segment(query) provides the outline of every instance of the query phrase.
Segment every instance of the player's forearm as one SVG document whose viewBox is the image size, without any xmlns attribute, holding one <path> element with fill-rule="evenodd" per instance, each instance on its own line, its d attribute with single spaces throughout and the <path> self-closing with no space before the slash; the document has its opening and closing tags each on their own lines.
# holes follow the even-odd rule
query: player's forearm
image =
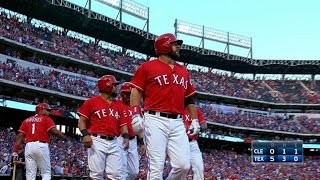
<svg viewBox="0 0 320 180">
<path fill-rule="evenodd" d="M 128 134 L 128 130 L 127 125 L 122 126 L 120 127 L 120 131 L 122 135 L 124 134 Z"/>
<path fill-rule="evenodd" d="M 78 122 L 78 127 L 83 137 L 90 135 L 90 134 L 86 128 L 87 120 L 85 117 L 81 116 L 80 117 L 80 118 Z"/>
<path fill-rule="evenodd" d="M 78 127 L 80 131 L 84 129 L 86 129 L 86 119 L 85 118 L 81 116 L 78 122 Z"/>
<path fill-rule="evenodd" d="M 18 135 L 16 142 L 13 147 L 13 151 L 16 152 L 20 150 L 22 146 L 22 144 L 25 138 L 25 134 L 20 132 Z"/>
<path fill-rule="evenodd" d="M 138 138 L 143 139 L 144 135 L 143 131 L 142 131 L 137 134 L 138 136 Z"/>
<path fill-rule="evenodd" d="M 141 93 L 138 89 L 134 88 L 133 88 L 130 95 L 130 105 L 133 106 L 140 106 L 141 100 Z"/>
<path fill-rule="evenodd" d="M 207 124 L 204 120 L 204 122 L 200 124 L 200 126 L 202 130 L 206 130 L 207 128 Z"/>
<path fill-rule="evenodd" d="M 25 134 L 20 132 L 18 135 L 17 139 L 16 144 L 20 146 L 22 145 L 25 138 Z"/>
<path fill-rule="evenodd" d="M 187 107 L 188 112 L 189 112 L 192 119 L 198 119 L 197 114 L 196 108 L 195 104 L 188 104 Z"/>
<path fill-rule="evenodd" d="M 55 134 L 57 136 L 61 139 L 65 139 L 65 136 L 62 132 L 55 128 L 53 128 L 49 131 L 51 131 L 51 133 Z"/>
<path fill-rule="evenodd" d="M 22 161 L 15 161 L 14 163 L 18 164 L 25 165 L 26 163 Z"/>
</svg>

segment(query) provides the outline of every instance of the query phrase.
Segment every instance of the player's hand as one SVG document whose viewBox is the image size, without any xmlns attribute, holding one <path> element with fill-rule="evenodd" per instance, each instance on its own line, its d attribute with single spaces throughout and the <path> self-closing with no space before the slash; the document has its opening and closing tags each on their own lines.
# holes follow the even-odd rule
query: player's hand
<svg viewBox="0 0 320 180">
<path fill-rule="evenodd" d="M 197 135 L 200 131 L 200 126 L 198 120 L 199 119 L 193 119 L 191 125 L 190 126 L 187 134 L 193 135 Z"/>
<path fill-rule="evenodd" d="M 66 138 L 66 136 L 62 133 L 60 133 L 59 137 L 61 140 L 65 140 Z"/>
<path fill-rule="evenodd" d="M 13 152 L 11 156 L 15 159 L 16 158 L 19 156 L 17 152 Z"/>
<path fill-rule="evenodd" d="M 19 154 L 17 152 L 13 152 L 11 155 L 12 157 L 13 163 L 17 163 L 16 162 L 18 159 L 19 158 Z"/>
<path fill-rule="evenodd" d="M 87 135 L 83 137 L 83 143 L 86 148 L 91 148 L 92 144 L 92 139 L 90 135 Z"/>
<path fill-rule="evenodd" d="M 127 138 L 123 138 L 123 144 L 122 142 L 124 150 L 127 150 L 129 147 L 129 139 Z"/>
<path fill-rule="evenodd" d="M 142 115 L 136 114 L 133 116 L 132 117 L 132 122 L 131 122 L 133 129 L 136 134 L 138 134 L 142 131 L 143 127 L 143 120 L 141 116 Z"/>
</svg>

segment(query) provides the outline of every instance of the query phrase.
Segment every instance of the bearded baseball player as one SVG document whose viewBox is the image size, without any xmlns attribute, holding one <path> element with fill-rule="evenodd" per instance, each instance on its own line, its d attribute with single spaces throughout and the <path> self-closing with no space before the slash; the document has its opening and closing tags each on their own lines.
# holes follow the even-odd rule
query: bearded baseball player
<svg viewBox="0 0 320 180">
<path fill-rule="evenodd" d="M 141 134 L 141 132 L 138 137 L 137 137 L 136 136 L 131 124 L 132 118 L 132 113 L 130 103 L 130 96 L 132 88 L 130 84 L 130 83 L 126 82 L 121 86 L 120 93 L 120 103 L 122 103 L 125 109 L 124 115 L 128 120 L 127 124 L 129 136 L 129 147 L 126 151 L 121 145 L 122 141 L 123 141 L 123 137 L 119 136 L 118 140 L 123 153 L 123 170 L 124 168 L 123 175 L 124 179 L 131 180 L 135 180 L 139 172 L 139 158 L 137 142 L 137 138 L 141 141 L 138 142 L 143 142 Z"/>
<path fill-rule="evenodd" d="M 204 166 L 203 161 L 202 154 L 200 150 L 197 141 L 198 137 L 197 133 L 196 135 L 188 134 L 189 142 L 190 146 L 191 160 L 191 165 L 193 173 L 193 180 L 203 180 L 204 178 Z M 183 121 L 187 130 L 188 131 L 192 123 L 192 119 L 188 110 L 186 108 L 185 113 L 183 116 Z M 200 108 L 197 108 L 197 115 L 200 125 L 203 130 L 207 128 L 207 125 L 201 110 Z"/>
<path fill-rule="evenodd" d="M 184 180 L 190 168 L 190 146 L 182 118 L 186 106 L 192 119 L 190 129 L 190 133 L 194 135 L 200 131 L 200 127 L 198 121 L 193 96 L 196 92 L 190 81 L 188 70 L 183 66 L 175 62 L 180 56 L 179 52 L 183 41 L 178 39 L 172 34 L 166 33 L 155 39 L 154 45 L 155 51 L 159 57 L 155 60 L 151 60 L 142 64 L 137 70 L 130 83 L 133 87 L 130 98 L 130 103 L 132 107 L 132 125 L 135 132 L 144 131 L 144 137 L 149 166 L 147 180 L 162 179 L 166 153 L 168 153 L 172 169 L 167 178 L 171 180 Z M 144 108 L 144 120 L 142 120 L 140 103 L 143 98 Z"/>
<path fill-rule="evenodd" d="M 126 123 L 127 121 L 123 114 L 124 110 L 122 105 L 114 99 L 116 96 L 116 85 L 119 83 L 113 75 L 103 75 L 98 81 L 98 87 L 100 95 L 92 97 L 85 101 L 78 111 L 80 117 L 78 126 L 83 136 L 83 142 L 88 151 L 88 163 L 90 171 L 90 178 L 96 180 L 106 179 L 105 176 L 106 173 L 107 179 L 116 180 L 121 179 L 122 169 L 122 156 L 120 147 L 117 142 L 117 137 L 121 134 L 123 138 L 122 145 L 127 150 L 129 143 L 129 136 Z"/>
<path fill-rule="evenodd" d="M 63 133 L 56 129 L 56 126 L 54 122 L 49 116 L 50 112 L 49 111 L 50 109 L 48 103 L 41 103 L 36 106 L 35 111 L 36 114 L 24 120 L 21 125 L 19 131 L 18 137 L 16 142 L 13 148 L 14 154 L 19 151 L 24 140 L 26 144 L 25 147 L 26 179 L 28 180 L 32 180 L 36 179 L 37 169 L 39 169 L 43 180 L 51 180 L 51 168 L 49 147 L 50 137 L 50 133 L 57 135 L 59 138 L 64 139 L 65 137 Z"/>
</svg>

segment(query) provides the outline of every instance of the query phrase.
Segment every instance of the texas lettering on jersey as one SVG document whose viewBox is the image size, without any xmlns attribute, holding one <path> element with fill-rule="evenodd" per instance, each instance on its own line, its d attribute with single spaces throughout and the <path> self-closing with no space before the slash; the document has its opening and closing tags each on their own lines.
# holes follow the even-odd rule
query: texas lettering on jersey
<svg viewBox="0 0 320 180">
<path fill-rule="evenodd" d="M 118 111 L 117 111 L 113 109 L 109 108 L 107 109 L 100 109 L 94 112 L 93 114 L 95 114 L 98 118 L 103 119 L 101 118 L 105 118 L 109 116 L 110 117 L 114 117 L 118 120 L 120 117 Z"/>
<path fill-rule="evenodd" d="M 84 117 L 88 119 L 87 124 L 87 128 L 89 133 L 93 133 L 97 134 L 115 136 L 119 134 L 119 127 L 120 127 L 127 124 L 126 120 L 123 115 L 123 109 L 122 105 L 119 104 L 119 102 L 115 101 L 109 103 L 104 100 L 101 96 L 96 96 L 87 100 L 80 108 L 78 112 L 79 115 Z"/>
<path fill-rule="evenodd" d="M 133 116 L 132 115 L 132 110 L 128 109 L 129 110 L 124 110 L 123 116 L 126 118 Z"/>
<path fill-rule="evenodd" d="M 190 115 L 191 114 L 185 114 L 183 120 L 186 121 L 192 121 L 192 119 Z"/>
<path fill-rule="evenodd" d="M 193 119 L 192 118 L 188 110 L 186 109 L 185 108 L 185 112 L 183 116 L 183 120 L 186 130 L 187 132 L 188 130 L 191 125 Z M 196 108 L 197 115 L 200 126 L 203 123 L 205 123 L 205 121 L 204 117 L 200 108 Z M 191 139 L 198 139 L 198 136 L 197 135 L 193 135 L 193 136 L 189 134 L 188 137 Z"/>
<path fill-rule="evenodd" d="M 190 82 L 190 79 L 188 71 L 185 67 L 177 63 L 173 67 L 167 64 L 159 59 L 155 59 L 144 63 L 138 68 L 135 74 L 130 82 L 132 86 L 140 90 L 142 94 L 144 101 L 144 108 L 146 111 L 150 110 L 162 112 L 166 112 L 176 114 L 184 114 L 184 99 L 191 96 L 195 94 L 196 92 L 193 86 Z M 158 98 L 163 97 L 165 98 Z"/>
<path fill-rule="evenodd" d="M 172 82 L 174 84 L 180 85 L 184 87 L 184 89 L 187 89 L 188 87 L 188 80 L 187 80 L 183 77 L 181 77 L 177 74 L 172 74 L 173 77 Z M 168 79 L 168 75 L 166 74 L 162 75 L 161 75 L 154 78 L 159 84 L 161 86 L 170 84 Z"/>
<path fill-rule="evenodd" d="M 131 124 L 132 120 L 132 113 L 131 106 L 122 102 L 123 101 L 119 100 L 119 103 L 122 104 L 123 108 L 123 113 L 122 115 L 125 120 L 126 118 L 127 125 L 129 136 L 135 136 L 135 131 L 134 133 L 133 128 Z"/>
</svg>

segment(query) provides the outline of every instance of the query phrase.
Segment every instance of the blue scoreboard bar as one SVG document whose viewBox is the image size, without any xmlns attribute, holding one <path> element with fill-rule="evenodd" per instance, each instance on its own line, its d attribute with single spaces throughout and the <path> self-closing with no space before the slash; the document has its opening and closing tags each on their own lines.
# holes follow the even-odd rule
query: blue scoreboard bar
<svg viewBox="0 0 320 180">
<path fill-rule="evenodd" d="M 262 141 L 264 142 L 254 140 L 252 143 L 252 162 L 255 163 L 303 163 L 303 141 Z"/>
</svg>

